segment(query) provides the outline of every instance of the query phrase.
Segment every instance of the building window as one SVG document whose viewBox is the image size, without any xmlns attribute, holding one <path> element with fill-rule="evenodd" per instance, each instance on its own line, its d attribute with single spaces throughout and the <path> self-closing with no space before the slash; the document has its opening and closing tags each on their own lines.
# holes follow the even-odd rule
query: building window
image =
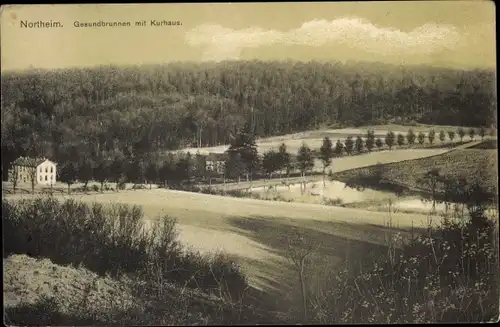
<svg viewBox="0 0 500 327">
<path fill-rule="evenodd" d="M 50 172 L 53 173 L 53 167 L 51 167 Z"/>
<path fill-rule="evenodd" d="M 42 181 L 42 176 L 40 176 L 39 180 Z"/>
<path fill-rule="evenodd" d="M 41 174 L 42 170 L 42 167 L 40 167 L 39 171 Z"/>
<path fill-rule="evenodd" d="M 47 174 L 45 177 L 45 181 L 47 181 Z"/>
<path fill-rule="evenodd" d="M 48 172 L 48 168 L 46 166 L 45 171 L 47 174 Z"/>
</svg>

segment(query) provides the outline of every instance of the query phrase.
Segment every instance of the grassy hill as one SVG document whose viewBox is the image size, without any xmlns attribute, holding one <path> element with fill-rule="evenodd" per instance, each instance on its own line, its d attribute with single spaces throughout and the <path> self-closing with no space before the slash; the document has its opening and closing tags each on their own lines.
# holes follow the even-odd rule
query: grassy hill
<svg viewBox="0 0 500 327">
<path fill-rule="evenodd" d="M 334 173 L 332 178 L 349 184 L 354 184 L 361 178 L 372 176 L 379 174 L 384 181 L 413 188 L 421 188 L 418 182 L 430 169 L 435 168 L 439 169 L 441 174 L 456 178 L 465 178 L 468 183 L 472 183 L 477 182 L 493 195 L 498 193 L 497 185 L 498 175 L 497 150 L 492 149 L 494 141 L 485 141 L 473 147 L 458 149 L 442 154 L 430 157 L 378 165 Z"/>
</svg>

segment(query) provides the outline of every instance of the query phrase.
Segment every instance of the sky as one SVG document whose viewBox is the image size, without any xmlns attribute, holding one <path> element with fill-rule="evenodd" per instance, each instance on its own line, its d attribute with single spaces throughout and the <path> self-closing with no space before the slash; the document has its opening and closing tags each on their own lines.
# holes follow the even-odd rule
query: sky
<svg viewBox="0 0 500 327">
<path fill-rule="evenodd" d="M 124 4 L 114 5 L 92 4 L 64 5 L 21 5 L 1 6 L 1 71 L 14 69 L 82 67 L 101 65 L 129 65 L 167 63 L 174 61 L 210 61 L 259 59 L 264 60 L 373 61 L 397 64 L 426 64 L 456 68 L 496 68 L 495 6 L 491 1 L 394 1 L 390 2 L 249 3 L 151 4 Z M 131 27 L 75 27 L 75 22 L 130 21 Z M 21 21 L 60 21 L 63 28 L 22 28 Z M 151 26 L 151 20 L 180 21 L 183 25 Z M 135 27 L 135 21 L 146 20 L 146 27 Z"/>
</svg>

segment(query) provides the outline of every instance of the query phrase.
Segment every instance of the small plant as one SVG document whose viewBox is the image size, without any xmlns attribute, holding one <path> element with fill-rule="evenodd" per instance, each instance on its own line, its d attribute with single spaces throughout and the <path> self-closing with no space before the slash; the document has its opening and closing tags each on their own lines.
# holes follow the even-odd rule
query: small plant
<svg viewBox="0 0 500 327">
<path fill-rule="evenodd" d="M 322 203 L 325 205 L 336 206 L 342 206 L 343 204 L 343 200 L 340 198 L 338 197 L 333 199 L 331 198 L 327 198 L 323 199 Z"/>
</svg>

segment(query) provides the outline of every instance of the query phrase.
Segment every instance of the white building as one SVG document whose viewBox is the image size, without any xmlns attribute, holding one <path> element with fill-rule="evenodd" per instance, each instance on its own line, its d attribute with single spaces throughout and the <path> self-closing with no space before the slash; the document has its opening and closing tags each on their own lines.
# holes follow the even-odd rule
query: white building
<svg viewBox="0 0 500 327">
<path fill-rule="evenodd" d="M 204 168 L 208 171 L 214 171 L 220 174 L 223 174 L 224 172 L 227 156 L 226 154 L 214 153 L 209 153 L 209 155 L 205 157 L 206 163 L 206 167 Z"/>
<path fill-rule="evenodd" d="M 9 177 L 9 179 L 12 183 L 16 178 L 17 183 L 31 183 L 34 177 L 35 184 L 46 185 L 53 185 L 56 183 L 57 175 L 57 170 L 56 163 L 44 158 L 33 159 L 33 158 L 20 157 L 13 162 Z"/>
</svg>

